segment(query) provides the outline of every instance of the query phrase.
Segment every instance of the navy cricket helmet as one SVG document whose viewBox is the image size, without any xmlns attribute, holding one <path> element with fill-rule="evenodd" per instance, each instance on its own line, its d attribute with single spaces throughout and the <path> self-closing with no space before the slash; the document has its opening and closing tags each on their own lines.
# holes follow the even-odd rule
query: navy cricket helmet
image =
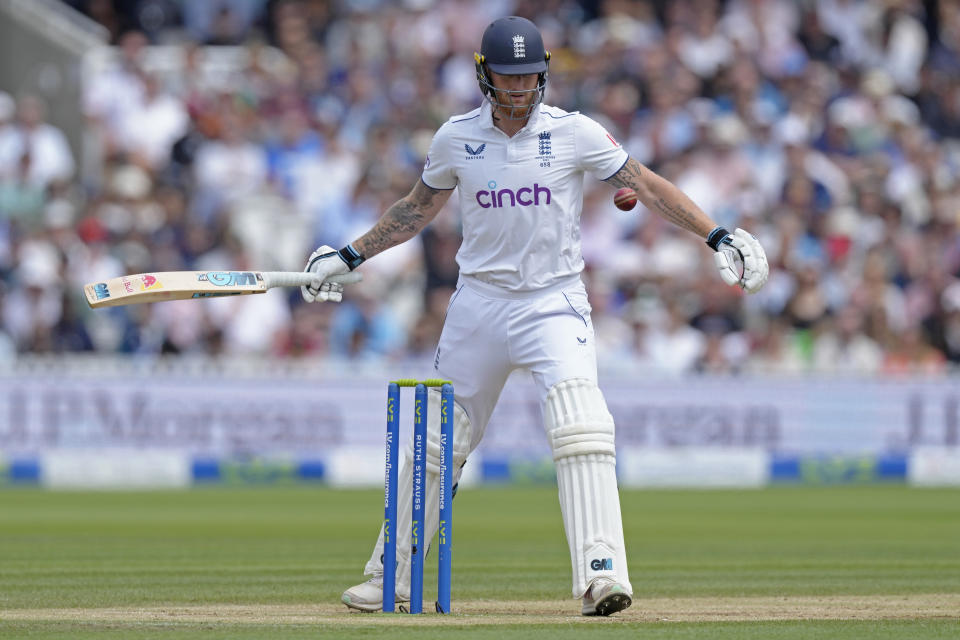
<svg viewBox="0 0 960 640">
<path fill-rule="evenodd" d="M 501 107 L 500 112 L 506 117 L 512 119 L 525 119 L 543 99 L 546 83 L 550 53 L 545 49 L 540 32 L 531 21 L 521 17 L 509 16 L 494 21 L 486 29 L 482 37 L 480 53 L 475 53 L 477 78 L 482 92 L 495 107 Z M 537 92 L 537 96 L 528 107 L 518 111 L 510 104 L 502 103 L 497 100 L 495 88 L 490 80 L 489 71 L 504 75 L 538 74 L 537 87 L 531 91 Z"/>
</svg>

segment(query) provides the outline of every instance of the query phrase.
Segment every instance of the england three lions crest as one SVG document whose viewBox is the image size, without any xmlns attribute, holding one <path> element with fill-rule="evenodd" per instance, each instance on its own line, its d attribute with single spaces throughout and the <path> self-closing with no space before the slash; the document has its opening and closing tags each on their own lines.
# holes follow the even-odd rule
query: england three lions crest
<svg viewBox="0 0 960 640">
<path fill-rule="evenodd" d="M 538 134 L 538 152 L 537 159 L 541 161 L 556 159 L 556 157 L 552 152 L 551 132 L 547 131 L 543 131 Z"/>
</svg>

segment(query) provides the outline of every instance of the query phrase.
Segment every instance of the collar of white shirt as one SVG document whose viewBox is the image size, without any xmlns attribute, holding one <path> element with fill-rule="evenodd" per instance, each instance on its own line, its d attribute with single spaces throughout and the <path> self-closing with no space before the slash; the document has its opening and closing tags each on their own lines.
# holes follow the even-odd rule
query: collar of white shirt
<svg viewBox="0 0 960 640">
<path fill-rule="evenodd" d="M 485 99 L 482 104 L 479 121 L 479 126 L 484 129 L 491 129 L 495 127 L 492 115 L 492 105 L 489 100 Z M 539 103 L 533 109 L 525 126 L 521 130 L 528 128 L 540 118 L 540 109 L 543 103 Z"/>
</svg>

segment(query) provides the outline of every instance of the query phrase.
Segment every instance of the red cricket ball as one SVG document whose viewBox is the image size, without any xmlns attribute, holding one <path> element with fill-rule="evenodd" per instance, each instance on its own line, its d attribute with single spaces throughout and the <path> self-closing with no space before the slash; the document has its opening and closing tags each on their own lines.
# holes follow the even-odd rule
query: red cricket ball
<svg viewBox="0 0 960 640">
<path fill-rule="evenodd" d="M 626 211 L 632 210 L 637 205 L 637 196 L 634 190 L 628 187 L 624 187 L 617 191 L 614 196 L 614 204 L 620 209 Z"/>
</svg>

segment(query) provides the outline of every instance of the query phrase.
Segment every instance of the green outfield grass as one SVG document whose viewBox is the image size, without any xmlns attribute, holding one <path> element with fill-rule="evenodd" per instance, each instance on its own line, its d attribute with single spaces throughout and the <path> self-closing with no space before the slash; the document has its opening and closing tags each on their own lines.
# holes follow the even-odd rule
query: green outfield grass
<svg viewBox="0 0 960 640">
<path fill-rule="evenodd" d="M 342 589 L 359 581 L 382 515 L 382 492 L 311 488 L 203 489 L 178 492 L 93 493 L 11 489 L 0 490 L 0 637 L 61 638 L 243 638 L 380 637 L 389 625 L 391 638 L 440 638 L 452 632 L 471 638 L 581 637 L 706 638 L 960 638 L 960 490 L 911 489 L 895 486 L 775 489 L 751 491 L 624 491 L 622 501 L 635 606 L 610 620 L 584 620 L 569 593 L 569 559 L 554 488 L 473 489 L 462 492 L 454 504 L 454 616 L 407 617 L 351 614 L 337 604 Z M 428 564 L 426 603 L 435 595 L 435 557 Z"/>
</svg>

